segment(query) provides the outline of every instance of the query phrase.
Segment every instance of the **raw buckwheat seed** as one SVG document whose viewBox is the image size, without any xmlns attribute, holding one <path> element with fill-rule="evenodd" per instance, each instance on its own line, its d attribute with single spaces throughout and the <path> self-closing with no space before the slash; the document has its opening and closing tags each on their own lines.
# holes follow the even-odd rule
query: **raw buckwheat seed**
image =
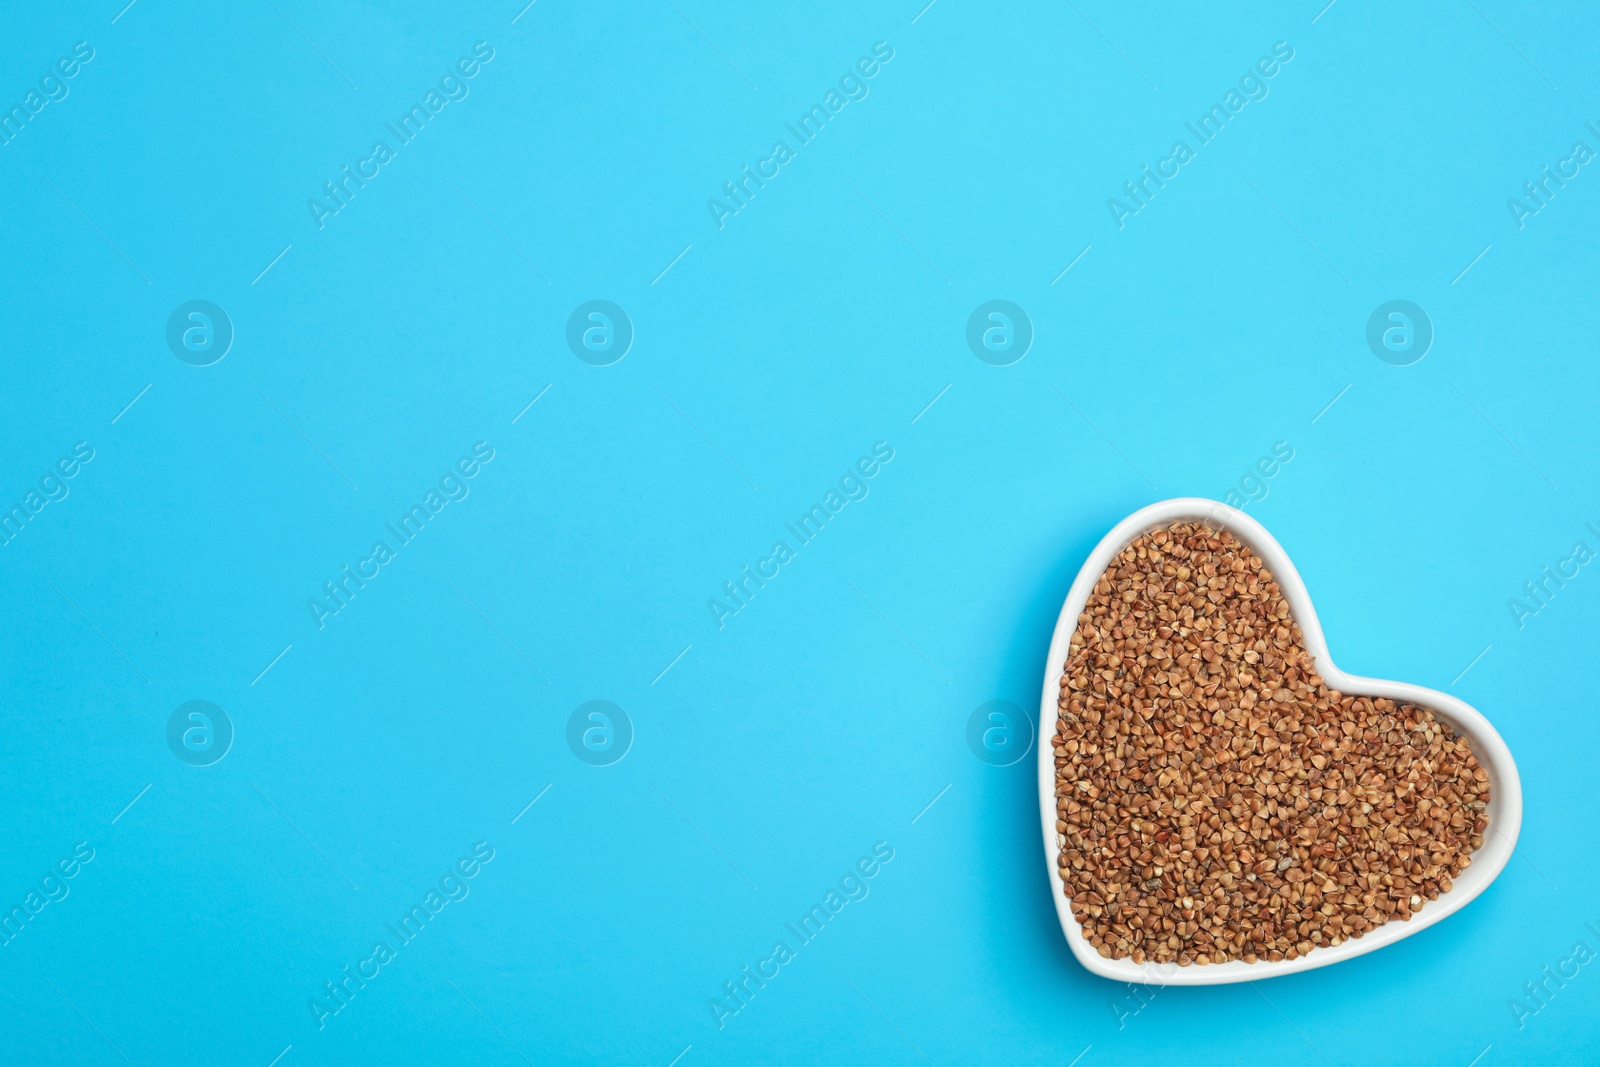
<svg viewBox="0 0 1600 1067">
<path fill-rule="evenodd" d="M 1292 959 L 1410 916 L 1450 887 L 1483 843 L 1490 780 L 1466 742 L 1423 707 L 1337 692 L 1324 685 L 1274 577 L 1241 541 L 1200 524 L 1181 523 L 1139 537 L 1117 555 L 1095 586 L 1075 630 L 1060 685 L 1058 729 L 1054 738 L 1058 867 L 1076 918 L 1101 957 L 1190 964 Z"/>
</svg>

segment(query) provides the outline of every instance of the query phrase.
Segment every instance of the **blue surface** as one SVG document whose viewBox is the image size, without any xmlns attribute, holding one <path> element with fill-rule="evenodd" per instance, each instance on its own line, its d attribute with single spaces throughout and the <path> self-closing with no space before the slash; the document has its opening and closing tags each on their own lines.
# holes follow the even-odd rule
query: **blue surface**
<svg viewBox="0 0 1600 1067">
<path fill-rule="evenodd" d="M 642 1063 L 1127 1063 L 1135 1060 L 1490 1064 L 1595 1060 L 1600 977 L 1572 959 L 1578 941 L 1597 951 L 1593 685 L 1600 582 L 1591 565 L 1530 601 L 1523 588 L 1600 538 L 1596 373 L 1600 14 L 1586 5 L 1303 3 L 1173 12 L 1166 5 L 906 3 L 756 9 L 694 1 L 438 5 L 112 2 L 14 11 L 0 45 L 0 105 L 18 107 L 0 147 L 0 299 L 4 723 L 0 903 L 24 909 L 0 950 L 0 1061 L 31 1064 Z M 1059 934 L 1041 856 L 1033 763 L 976 758 L 967 723 L 990 700 L 1033 708 L 1055 613 L 1086 552 L 1115 521 L 1153 499 L 1237 492 L 1297 560 L 1342 667 L 1448 689 L 1484 710 L 1513 748 L 1527 793 L 1520 852 L 1495 885 L 1459 916 L 1373 956 L 1257 986 L 1133 992 L 1084 973 Z M 1395 299 L 1420 306 L 1434 335 L 1423 359 L 1368 346 L 1368 317 Z M 839 910 L 808 943 L 789 929 L 832 891 Z M 809 542 L 788 528 L 816 505 L 838 510 Z M 1294 453 L 1268 480 L 1251 471 L 1280 444 Z"/>
</svg>

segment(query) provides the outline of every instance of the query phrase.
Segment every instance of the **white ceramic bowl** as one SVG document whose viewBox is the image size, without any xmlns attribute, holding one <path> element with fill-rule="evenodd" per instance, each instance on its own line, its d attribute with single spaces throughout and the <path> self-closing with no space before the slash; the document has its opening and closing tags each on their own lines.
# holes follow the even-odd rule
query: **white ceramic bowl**
<svg viewBox="0 0 1600 1067">
<path fill-rule="evenodd" d="M 1338 669 L 1331 660 L 1310 596 L 1286 552 L 1259 523 L 1235 508 L 1204 498 L 1177 498 L 1146 506 L 1120 522 L 1097 545 L 1079 571 L 1058 617 L 1046 664 L 1040 714 L 1038 772 L 1046 863 L 1059 920 L 1074 955 L 1091 972 L 1113 980 L 1154 985 L 1207 985 L 1259 980 L 1318 968 L 1380 949 L 1418 932 L 1461 909 L 1489 886 L 1511 857 L 1521 827 L 1522 803 L 1519 775 L 1505 742 L 1482 714 L 1454 696 L 1409 683 L 1353 676 Z M 1264 560 L 1288 602 L 1318 670 L 1328 686 L 1345 694 L 1377 696 L 1424 706 L 1470 741 L 1474 753 L 1490 775 L 1489 829 L 1470 866 L 1453 883 L 1452 890 L 1427 903 L 1407 921 L 1391 921 L 1336 946 L 1319 947 L 1294 960 L 1177 965 L 1104 958 L 1090 945 L 1073 913 L 1056 864 L 1064 839 L 1057 833 L 1054 750 L 1061 677 L 1071 639 L 1093 586 L 1117 554 L 1139 535 L 1182 521 L 1199 521 L 1230 532 Z"/>
</svg>

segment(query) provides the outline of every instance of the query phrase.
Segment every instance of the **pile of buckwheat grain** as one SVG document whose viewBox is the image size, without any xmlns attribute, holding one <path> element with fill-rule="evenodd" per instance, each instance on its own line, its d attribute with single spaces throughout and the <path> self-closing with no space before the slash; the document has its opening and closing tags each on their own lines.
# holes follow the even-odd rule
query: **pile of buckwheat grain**
<svg viewBox="0 0 1600 1067">
<path fill-rule="evenodd" d="M 1186 964 L 1291 959 L 1412 915 L 1450 886 L 1483 842 L 1490 781 L 1468 745 L 1425 708 L 1331 691 L 1317 673 L 1288 605 L 1264 563 L 1229 533 L 1181 522 L 1137 538 L 1115 558 L 1095 586 L 1074 632 L 1061 684 L 1055 752 L 1059 870 L 1076 918 L 1101 957 Z"/>
</svg>

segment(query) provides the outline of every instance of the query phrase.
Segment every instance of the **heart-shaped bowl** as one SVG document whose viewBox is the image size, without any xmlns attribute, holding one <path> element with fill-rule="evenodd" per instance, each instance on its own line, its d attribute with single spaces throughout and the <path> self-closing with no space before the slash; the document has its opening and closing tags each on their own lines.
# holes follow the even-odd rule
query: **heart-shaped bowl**
<svg viewBox="0 0 1600 1067">
<path fill-rule="evenodd" d="M 1252 981 L 1310 970 L 1372 952 L 1416 933 L 1458 911 L 1485 890 L 1511 859 L 1523 815 L 1520 779 L 1508 746 L 1480 712 L 1454 696 L 1414 684 L 1356 676 L 1340 670 L 1333 663 L 1307 589 L 1286 552 L 1257 521 L 1231 506 L 1203 498 L 1175 498 L 1146 506 L 1117 524 L 1090 553 L 1069 590 L 1051 640 L 1041 697 L 1038 768 L 1042 826 L 1046 864 L 1059 920 L 1073 954 L 1087 970 L 1109 979 L 1139 984 L 1193 986 Z M 1102 958 L 1087 939 L 1072 910 L 1056 863 L 1065 842 L 1056 829 L 1056 770 L 1054 762 L 1060 683 L 1071 639 L 1094 586 L 1115 557 L 1138 536 L 1179 522 L 1197 522 L 1230 533 L 1262 559 L 1276 580 L 1320 674 L 1329 687 L 1347 695 L 1383 697 L 1424 707 L 1466 739 L 1490 778 L 1489 827 L 1484 843 L 1450 888 L 1406 920 L 1393 920 L 1334 946 L 1317 947 L 1293 960 L 1179 965 L 1172 962 L 1135 964 L 1131 958 Z"/>
</svg>

